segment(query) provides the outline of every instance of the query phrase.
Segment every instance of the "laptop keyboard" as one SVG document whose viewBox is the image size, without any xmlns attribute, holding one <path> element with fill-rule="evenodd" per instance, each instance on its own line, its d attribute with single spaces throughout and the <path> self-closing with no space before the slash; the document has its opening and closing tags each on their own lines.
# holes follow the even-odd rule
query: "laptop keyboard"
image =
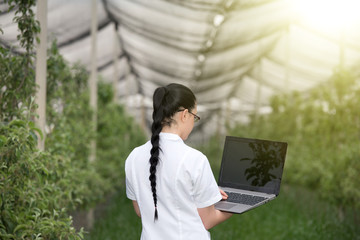
<svg viewBox="0 0 360 240">
<path fill-rule="evenodd" d="M 243 204 L 250 205 L 252 206 L 266 199 L 266 198 L 258 196 L 249 195 L 245 194 L 230 192 L 226 192 L 227 196 L 228 194 L 228 199 L 225 201 L 231 202 Z"/>
</svg>

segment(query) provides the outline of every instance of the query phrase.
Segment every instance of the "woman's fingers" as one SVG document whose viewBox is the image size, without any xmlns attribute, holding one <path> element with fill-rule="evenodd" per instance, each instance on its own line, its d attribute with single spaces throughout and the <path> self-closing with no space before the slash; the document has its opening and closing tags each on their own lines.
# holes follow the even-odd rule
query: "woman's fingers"
<svg viewBox="0 0 360 240">
<path fill-rule="evenodd" d="M 222 189 L 219 189 L 222 196 L 222 199 L 225 200 L 229 197 L 228 196 Z"/>
</svg>

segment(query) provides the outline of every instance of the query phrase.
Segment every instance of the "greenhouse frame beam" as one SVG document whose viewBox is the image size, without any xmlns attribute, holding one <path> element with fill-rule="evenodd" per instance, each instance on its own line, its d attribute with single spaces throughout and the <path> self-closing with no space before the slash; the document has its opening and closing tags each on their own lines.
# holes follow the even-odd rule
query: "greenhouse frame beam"
<svg viewBox="0 0 360 240">
<path fill-rule="evenodd" d="M 92 0 L 91 21 L 91 67 L 89 81 L 88 83 L 90 91 L 90 106 L 93 112 L 92 121 L 93 127 L 93 131 L 96 132 L 97 126 L 97 0 Z M 90 162 L 95 161 L 96 155 L 96 139 L 92 139 L 90 145 L 90 153 L 89 160 Z"/>
<path fill-rule="evenodd" d="M 35 100 L 38 107 L 36 111 L 38 118 L 36 121 L 37 126 L 39 127 L 43 134 L 42 138 L 38 137 L 38 147 L 41 151 L 45 149 L 45 140 L 46 136 L 45 132 L 46 120 L 46 86 L 47 64 L 46 60 L 47 56 L 47 0 L 42 1 L 38 1 L 37 8 L 37 18 L 40 23 L 41 30 L 39 36 L 40 41 L 36 47 L 36 84 L 39 88 L 36 94 Z"/>
<path fill-rule="evenodd" d="M 119 57 L 120 49 L 118 35 L 117 37 L 118 31 L 118 25 L 115 21 L 114 26 L 114 41 L 113 62 L 114 68 L 113 85 L 113 102 L 116 103 L 118 98 L 118 83 L 120 74 L 119 67 Z"/>
</svg>

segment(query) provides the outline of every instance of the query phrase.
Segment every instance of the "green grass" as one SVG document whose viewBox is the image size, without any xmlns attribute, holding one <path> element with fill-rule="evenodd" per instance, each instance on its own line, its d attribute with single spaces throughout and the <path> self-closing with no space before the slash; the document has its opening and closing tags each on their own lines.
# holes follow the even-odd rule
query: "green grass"
<svg viewBox="0 0 360 240">
<path fill-rule="evenodd" d="M 121 190 L 119 193 L 114 196 L 109 205 L 106 209 L 103 217 L 99 219 L 95 219 L 95 223 L 93 228 L 90 233 L 85 235 L 85 239 L 90 240 L 118 240 L 125 239 L 129 240 L 136 239 L 140 239 L 141 231 L 141 221 L 134 211 L 131 201 L 127 199 L 125 194 L 125 190 Z"/>
<path fill-rule="evenodd" d="M 350 221 L 339 221 L 337 215 L 337 210 L 326 203 L 320 201 L 315 194 L 303 189 L 285 186 L 277 199 L 255 209 L 241 215 L 236 215 L 227 221 L 215 227 L 211 231 L 213 239 L 240 239 L 244 240 L 263 239 L 281 240 L 279 239 L 304 240 L 308 239 L 315 240 L 351 240 L 360 239 L 360 231 L 355 229 L 355 224 Z"/>
<path fill-rule="evenodd" d="M 338 220 L 336 208 L 319 200 L 316 194 L 304 189 L 291 187 L 284 185 L 278 198 L 262 206 L 241 215 L 235 215 L 227 221 L 211 229 L 211 235 L 213 240 L 235 239 L 250 240 L 260 240 L 264 239 L 279 240 L 341 240 L 360 240 L 360 228 L 356 229 L 353 219 L 349 217 L 342 221 Z M 124 190 L 122 190 L 116 195 L 115 195 L 107 209 L 104 217 L 96 220 L 94 228 L 86 237 L 87 240 L 103 240 L 140 239 L 141 227 L 141 221 L 136 215 L 134 211 L 130 200 L 126 199 Z"/>
</svg>

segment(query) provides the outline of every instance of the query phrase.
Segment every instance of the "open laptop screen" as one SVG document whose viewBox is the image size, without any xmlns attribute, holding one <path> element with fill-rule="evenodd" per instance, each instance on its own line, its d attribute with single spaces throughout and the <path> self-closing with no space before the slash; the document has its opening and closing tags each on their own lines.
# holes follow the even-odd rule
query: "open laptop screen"
<svg viewBox="0 0 360 240">
<path fill-rule="evenodd" d="M 261 192 L 278 195 L 280 190 L 280 186 L 284 165 L 287 148 L 287 143 L 274 141 L 255 139 L 242 138 L 227 136 L 225 142 L 218 185 L 222 187 L 228 187 Z"/>
</svg>

